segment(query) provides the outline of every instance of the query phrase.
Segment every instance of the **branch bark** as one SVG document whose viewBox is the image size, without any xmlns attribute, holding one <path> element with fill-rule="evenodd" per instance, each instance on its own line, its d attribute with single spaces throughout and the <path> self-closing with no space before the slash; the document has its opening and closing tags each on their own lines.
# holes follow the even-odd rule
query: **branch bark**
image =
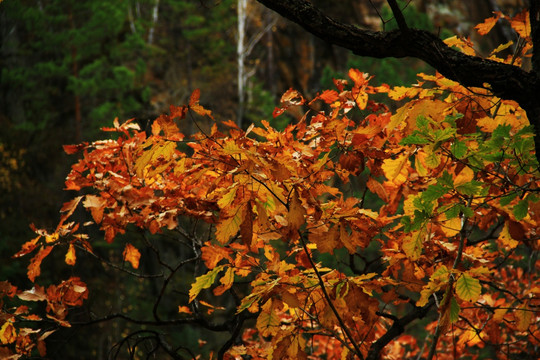
<svg viewBox="0 0 540 360">
<path fill-rule="evenodd" d="M 518 102 L 527 113 L 530 123 L 535 126 L 536 132 L 540 131 L 540 102 L 537 97 L 540 92 L 540 56 L 537 49 L 533 57 L 533 70 L 528 72 L 518 67 L 464 54 L 448 46 L 435 35 L 426 31 L 408 28 L 403 20 L 404 27 L 400 25 L 400 29 L 389 31 L 376 31 L 361 29 L 355 26 L 339 22 L 327 16 L 307 0 L 256 0 L 262 4 L 302 27 L 309 32 L 325 41 L 352 51 L 356 55 L 378 58 L 392 57 L 397 58 L 412 57 L 423 60 L 448 78 L 470 87 L 489 87 L 497 97 Z M 535 1 L 531 1 L 531 21 L 533 41 L 535 45 L 540 41 L 540 5 Z M 536 148 L 540 150 L 540 140 L 538 135 L 535 139 Z"/>
</svg>

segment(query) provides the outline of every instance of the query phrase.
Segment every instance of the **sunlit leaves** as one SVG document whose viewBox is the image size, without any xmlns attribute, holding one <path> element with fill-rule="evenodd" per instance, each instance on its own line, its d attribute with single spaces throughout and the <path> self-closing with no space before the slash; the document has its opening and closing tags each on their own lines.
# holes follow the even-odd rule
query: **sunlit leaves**
<svg viewBox="0 0 540 360">
<path fill-rule="evenodd" d="M 479 280 L 474 278 L 466 273 L 462 273 L 459 277 L 456 282 L 456 293 L 462 300 L 466 301 L 475 302 L 479 297 L 481 293 L 481 286 Z"/>
<path fill-rule="evenodd" d="M 231 120 L 211 125 L 209 132 L 196 134 L 185 144 L 178 125 L 186 116 L 212 116 L 199 102 L 201 93 L 195 90 L 186 106 L 172 106 L 169 115 L 154 120 L 151 134 L 114 122 L 118 139 L 67 147 L 66 151 L 83 153 L 66 180 L 66 189 L 82 192 L 63 206 L 60 224 L 54 232 L 34 229 L 38 236 L 24 244 L 17 257 L 33 253 L 27 275 L 33 282 L 40 273 L 42 263 L 54 246 L 65 250 L 65 261 L 69 266 L 81 261 L 83 251 L 90 251 L 89 238 L 73 220 L 77 207 L 89 212 L 85 225 L 97 225 L 112 244 L 131 227 L 156 234 L 152 242 L 178 237 L 199 271 L 204 263 L 205 273 L 193 279 L 188 295 L 178 288 L 179 304 L 198 302 L 177 308 L 185 320 L 220 309 L 225 313 L 256 317 L 249 336 L 229 353 L 265 358 L 291 358 L 316 357 L 318 345 L 335 347 L 336 358 L 353 355 L 341 345 L 353 341 L 368 347 L 386 334 L 389 324 L 410 311 L 415 300 L 417 308 L 432 311 L 438 306 L 441 330 L 452 324 L 459 352 L 480 342 L 476 329 L 495 344 L 520 342 L 516 332 L 524 332 L 536 324 L 525 302 L 535 293 L 537 277 L 528 270 L 530 251 L 535 251 L 540 209 L 535 201 L 538 185 L 531 128 L 527 128 L 526 113 L 513 102 L 494 97 L 487 89 L 466 88 L 438 74 L 419 74 L 419 83 L 412 87 L 370 86 L 370 75 L 354 69 L 348 72 L 350 80 L 336 80 L 337 90 L 324 90 L 309 102 L 296 89 L 287 90 L 275 115 L 307 105 L 311 110 L 280 132 L 266 119 L 244 131 Z M 73 280 L 55 286 L 24 291 L 5 289 L 21 301 L 44 301 L 59 307 L 83 303 L 86 286 Z M 420 352 L 411 335 L 404 334 L 394 358 L 418 357 Z M 127 262 L 139 269 L 140 251 L 128 242 L 119 261 Z M 376 103 L 369 97 L 375 92 L 403 102 L 394 107 Z M 475 53 L 468 40 L 450 39 L 448 43 L 467 53 Z M 64 309 L 47 315 L 59 325 L 69 326 Z M 496 16 L 477 29 L 485 33 L 497 22 Z M 216 297 L 218 306 L 202 300 L 204 295 Z M 492 330 L 503 322 L 506 334 Z M 351 330 L 353 340 L 345 338 L 343 328 Z M 27 316 L 28 309 L 21 306 L 17 314 Z M 450 337 L 440 334 L 445 346 Z M 193 229 L 184 229 L 187 224 L 196 224 Z"/>
</svg>

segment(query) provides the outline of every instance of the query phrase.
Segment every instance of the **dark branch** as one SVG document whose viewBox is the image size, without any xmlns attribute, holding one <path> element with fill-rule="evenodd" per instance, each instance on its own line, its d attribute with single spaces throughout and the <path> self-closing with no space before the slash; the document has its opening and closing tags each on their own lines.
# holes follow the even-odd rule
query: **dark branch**
<svg viewBox="0 0 540 360">
<path fill-rule="evenodd" d="M 533 45 L 532 68 L 536 74 L 540 74 L 540 2 L 537 0 L 530 0 L 530 14 L 531 34 Z"/>
<path fill-rule="evenodd" d="M 528 72 L 518 67 L 481 58 L 467 55 L 451 48 L 435 35 L 424 30 L 412 29 L 403 30 L 404 23 L 400 25 L 400 29 L 386 32 L 361 29 L 355 26 L 339 22 L 327 16 L 307 0 L 257 0 L 262 4 L 301 26 L 314 35 L 328 42 L 350 50 L 357 55 L 378 58 L 392 57 L 397 58 L 412 57 L 423 60 L 448 78 L 468 87 L 486 87 L 486 84 L 497 97 L 518 102 L 522 108 L 526 110 L 529 119 L 536 129 L 540 129 L 540 102 L 537 97 L 540 92 L 540 80 L 538 73 L 540 58 L 537 50 L 533 61 L 536 72 Z M 533 43 L 539 42 L 540 12 L 538 1 L 531 1 L 531 22 L 533 29 Z M 540 149 L 540 137 L 536 136 L 536 147 Z M 393 12 L 399 24 L 399 16 L 400 12 Z M 390 6 L 396 1 L 389 1 Z"/>
<path fill-rule="evenodd" d="M 413 321 L 425 317 L 431 307 L 434 303 L 433 297 L 431 297 L 429 302 L 424 307 L 416 307 L 409 313 L 401 318 L 390 317 L 386 313 L 384 316 L 388 318 L 393 318 L 393 324 L 384 335 L 371 345 L 366 360 L 374 360 L 379 359 L 380 353 L 385 346 L 391 341 L 403 333 L 407 325 Z"/>
<path fill-rule="evenodd" d="M 397 3 L 396 0 L 387 0 L 388 3 L 390 7 L 398 25 L 399 29 L 405 32 L 409 29 L 407 25 L 404 17 L 402 12 Z"/>
</svg>

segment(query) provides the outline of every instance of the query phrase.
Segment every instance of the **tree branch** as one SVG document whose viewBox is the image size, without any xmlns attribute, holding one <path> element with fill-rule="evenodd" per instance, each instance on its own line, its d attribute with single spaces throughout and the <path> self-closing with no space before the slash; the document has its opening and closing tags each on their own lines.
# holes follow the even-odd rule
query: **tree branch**
<svg viewBox="0 0 540 360">
<path fill-rule="evenodd" d="M 355 26 L 339 22 L 327 16 L 307 0 L 256 0 L 262 4 L 301 26 L 310 33 L 330 43 L 352 51 L 356 55 L 378 58 L 392 57 L 397 58 L 412 57 L 423 60 L 449 79 L 456 81 L 464 86 L 485 88 L 486 84 L 497 97 L 518 102 L 527 113 L 529 119 L 538 132 L 540 128 L 540 103 L 537 95 L 540 91 L 540 79 L 537 72 L 528 72 L 518 67 L 481 58 L 467 55 L 451 48 L 435 35 L 426 31 L 408 28 L 405 32 L 399 18 L 400 11 L 393 13 L 401 29 L 389 31 L 376 31 L 361 29 Z M 533 42 L 538 42 L 540 30 L 540 6 L 537 1 L 531 1 L 531 23 L 533 27 Z M 537 70 L 540 56 L 537 51 L 533 61 Z M 535 140 L 536 148 L 540 149 L 540 135 Z M 390 6 L 396 1 L 389 1 Z"/>
<path fill-rule="evenodd" d="M 404 332 L 406 326 L 413 321 L 425 317 L 431 307 L 435 303 L 432 297 L 429 301 L 425 306 L 419 308 L 415 306 L 413 310 L 409 313 L 401 318 L 397 318 L 393 319 L 393 323 L 391 327 L 387 331 L 387 332 L 371 345 L 366 360 L 374 360 L 379 359 L 380 353 L 385 346 L 394 339 L 400 335 Z"/>
<path fill-rule="evenodd" d="M 399 29 L 405 32 L 409 30 L 402 12 L 397 3 L 396 0 L 387 0 L 388 3 L 390 7 L 398 25 Z"/>
</svg>

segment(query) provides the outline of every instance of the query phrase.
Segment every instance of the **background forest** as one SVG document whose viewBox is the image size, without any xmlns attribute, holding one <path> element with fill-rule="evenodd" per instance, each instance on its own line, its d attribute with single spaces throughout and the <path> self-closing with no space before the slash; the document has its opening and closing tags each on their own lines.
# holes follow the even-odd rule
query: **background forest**
<svg viewBox="0 0 540 360">
<path fill-rule="evenodd" d="M 415 60 L 373 59 L 357 57 L 344 50 L 325 43 L 252 0 L 162 0 L 92 1 L 48 0 L 26 1 L 5 0 L 0 2 L 0 188 L 0 251 L 3 261 L 16 252 L 24 242 L 33 236 L 28 224 L 33 223 L 40 228 L 54 227 L 58 220 L 59 205 L 72 196 L 61 189 L 69 168 L 75 159 L 64 154 L 61 146 L 102 138 L 101 127 L 110 125 L 115 117 L 122 121 L 134 117 L 144 130 L 151 120 L 168 111 L 169 105 L 185 104 L 194 89 L 201 89 L 201 104 L 211 108 L 217 120 L 231 119 L 245 128 L 250 124 L 265 119 L 282 122 L 273 126 L 284 127 L 287 117 L 271 120 L 272 112 L 283 92 L 292 86 L 309 98 L 321 89 L 331 87 L 332 79 L 343 77 L 351 66 L 374 75 L 373 85 L 387 83 L 392 86 L 414 84 L 417 72 L 434 73 L 428 66 Z M 476 1 L 441 1 L 419 0 L 413 2 L 404 10 L 411 27 L 475 37 L 472 27 L 498 9 L 513 16 L 523 5 L 520 0 Z M 78 261 L 77 274 L 85 274 L 90 288 L 100 288 L 80 311 L 95 311 L 104 314 L 129 307 L 142 315 L 152 311 L 152 300 L 156 291 L 144 283 L 126 279 L 121 273 L 91 277 L 103 273 L 101 263 Z M 123 334 L 129 330 L 129 324 L 118 321 L 113 325 L 74 326 L 54 334 L 48 349 L 50 358 L 74 358 L 81 354 L 97 357 L 105 356 Z M 375 29 L 391 29 L 394 25 L 384 1 L 345 0 L 337 2 L 313 0 L 326 13 L 345 22 Z M 183 338 L 187 347 L 207 346 L 209 350 L 220 335 L 186 327 L 174 330 L 173 338 Z M 26 262 L 11 263 L 0 268 L 0 277 L 22 288 L 29 287 L 28 279 L 24 278 Z M 502 26 L 483 39 L 486 49 L 508 41 L 511 35 Z M 181 132 L 191 134 L 212 124 L 183 122 Z M 44 278 L 56 272 L 66 271 L 64 267 L 55 268 L 55 259 L 48 259 Z M 121 245 L 103 243 L 100 252 L 113 254 Z M 179 250 L 163 241 L 161 250 L 175 256 Z M 197 339 L 206 339 L 208 344 L 199 343 Z"/>
</svg>

